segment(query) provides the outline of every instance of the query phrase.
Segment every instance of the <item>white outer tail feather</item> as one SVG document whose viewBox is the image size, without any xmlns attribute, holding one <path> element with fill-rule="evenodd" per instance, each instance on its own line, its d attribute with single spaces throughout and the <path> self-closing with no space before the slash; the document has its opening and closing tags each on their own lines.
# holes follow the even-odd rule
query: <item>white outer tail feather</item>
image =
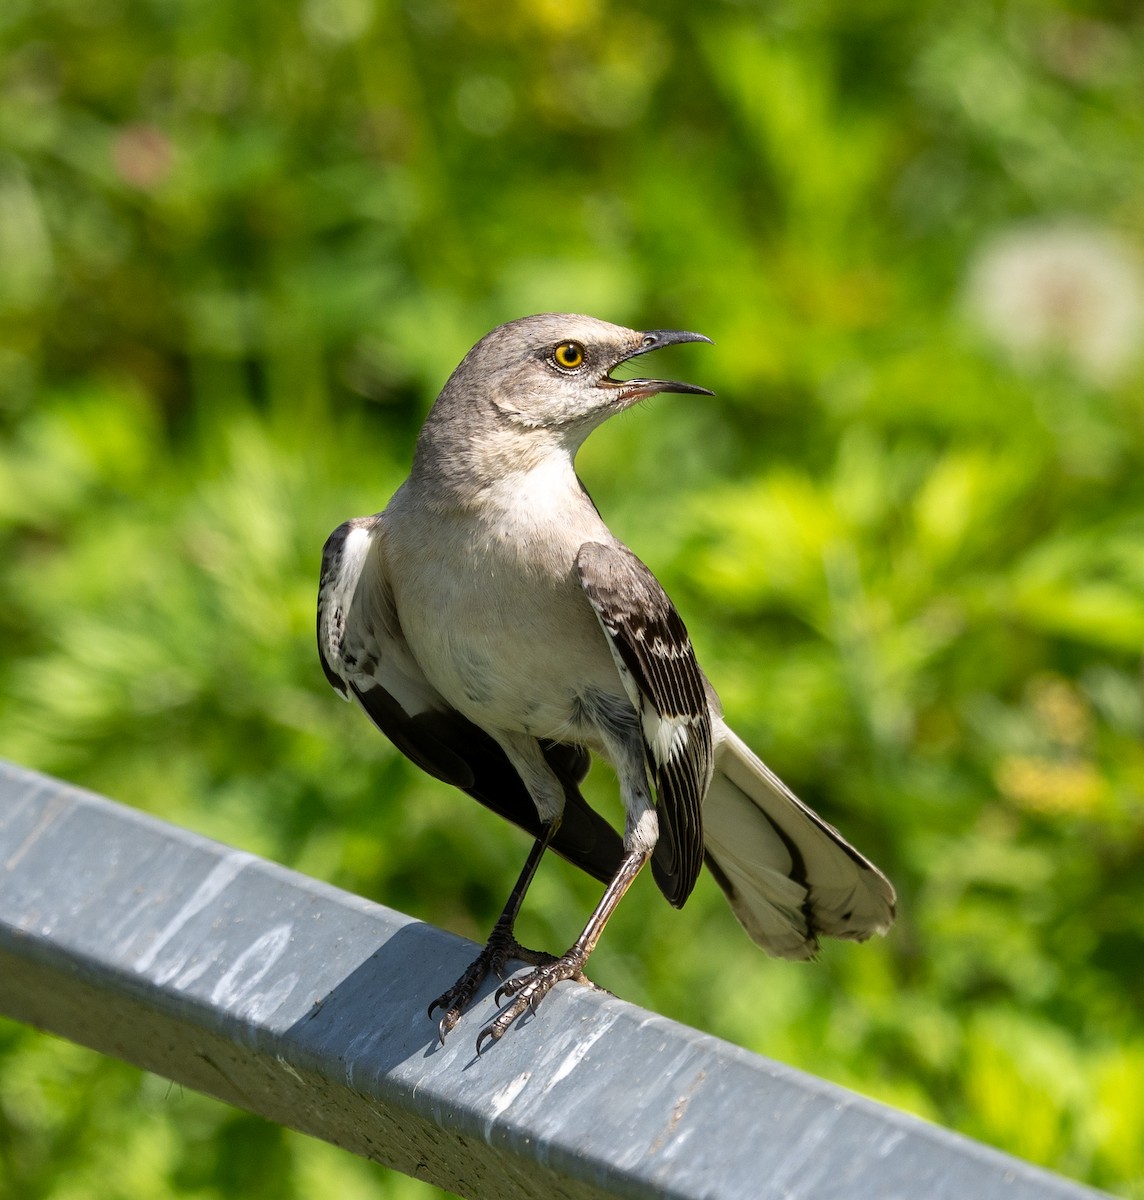
<svg viewBox="0 0 1144 1200">
<path fill-rule="evenodd" d="M 895 892 L 884 875 L 846 842 L 838 832 L 800 801 L 730 729 L 719 720 L 716 724 L 716 769 L 703 808 L 705 849 L 736 916 L 752 940 L 774 956 L 795 959 L 809 959 L 817 951 L 819 935 L 859 940 L 887 931 L 894 918 Z"/>
</svg>

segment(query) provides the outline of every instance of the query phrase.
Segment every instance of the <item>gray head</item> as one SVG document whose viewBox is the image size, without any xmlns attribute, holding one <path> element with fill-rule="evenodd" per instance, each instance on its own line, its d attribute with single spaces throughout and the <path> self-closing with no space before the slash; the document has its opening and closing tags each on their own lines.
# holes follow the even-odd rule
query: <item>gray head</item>
<svg viewBox="0 0 1144 1200">
<path fill-rule="evenodd" d="M 698 333 L 667 330 L 639 332 L 580 315 L 545 314 L 519 319 L 494 329 L 471 350 L 450 377 L 429 414 L 418 442 L 411 479 L 425 482 L 444 503 L 447 495 L 469 496 L 483 484 L 535 466 L 554 455 L 571 458 L 594 427 L 643 398 L 662 392 L 714 394 L 699 386 L 674 381 L 637 378 L 619 381 L 610 375 L 617 366 L 652 350 L 682 342 L 711 341 Z"/>
<path fill-rule="evenodd" d="M 514 320 L 491 331 L 468 353 L 443 390 L 437 405 L 448 408 L 489 405 L 505 420 L 527 428 L 566 431 L 576 443 L 606 418 L 645 397 L 664 392 L 712 395 L 707 389 L 676 381 L 645 379 L 615 380 L 610 373 L 622 363 L 656 349 L 683 342 L 710 342 L 701 334 L 676 330 L 635 331 L 583 315 L 543 314 Z"/>
</svg>

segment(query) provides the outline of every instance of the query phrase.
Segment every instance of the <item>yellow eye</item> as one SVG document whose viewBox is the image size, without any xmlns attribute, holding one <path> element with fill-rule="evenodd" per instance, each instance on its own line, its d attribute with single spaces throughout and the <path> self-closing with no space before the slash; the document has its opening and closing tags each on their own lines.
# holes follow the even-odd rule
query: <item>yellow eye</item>
<svg viewBox="0 0 1144 1200">
<path fill-rule="evenodd" d="M 574 341 L 568 341 L 558 345 L 553 352 L 554 360 L 558 366 L 566 370 L 573 370 L 581 366 L 585 359 L 585 353 L 582 345 Z"/>
</svg>

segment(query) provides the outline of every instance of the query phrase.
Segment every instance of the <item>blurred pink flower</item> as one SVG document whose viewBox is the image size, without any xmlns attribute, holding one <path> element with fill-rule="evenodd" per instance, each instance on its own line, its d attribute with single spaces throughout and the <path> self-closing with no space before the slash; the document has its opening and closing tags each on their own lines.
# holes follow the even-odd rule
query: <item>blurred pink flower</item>
<svg viewBox="0 0 1144 1200">
<path fill-rule="evenodd" d="M 1131 368 L 1144 348 L 1144 274 L 1134 249 L 1111 230 L 1077 224 L 1030 224 L 999 233 L 983 245 L 970 265 L 966 290 L 967 307 L 973 320 L 1022 367 L 1063 359 L 1081 376 L 1099 384 L 1112 384 Z"/>
<path fill-rule="evenodd" d="M 167 135 L 153 125 L 141 123 L 127 126 L 120 130 L 113 141 L 112 158 L 116 172 L 123 181 L 141 190 L 151 190 L 159 186 L 168 178 L 174 163 L 174 147 Z"/>
</svg>

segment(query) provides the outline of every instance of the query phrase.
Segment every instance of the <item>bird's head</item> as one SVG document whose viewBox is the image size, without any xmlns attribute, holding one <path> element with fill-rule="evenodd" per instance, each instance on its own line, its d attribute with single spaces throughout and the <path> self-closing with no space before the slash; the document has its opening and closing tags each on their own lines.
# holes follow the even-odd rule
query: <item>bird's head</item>
<svg viewBox="0 0 1144 1200">
<path fill-rule="evenodd" d="M 455 403 L 462 396 L 493 406 L 502 420 L 533 429 L 548 429 L 578 444 L 597 424 L 641 399 L 662 392 L 713 395 L 708 389 L 684 382 L 643 378 L 616 379 L 611 372 L 630 360 L 661 348 L 685 342 L 711 342 L 699 333 L 671 330 L 636 331 L 586 316 L 566 314 L 542 314 L 512 321 L 493 330 L 470 351 L 446 387 Z"/>
</svg>

